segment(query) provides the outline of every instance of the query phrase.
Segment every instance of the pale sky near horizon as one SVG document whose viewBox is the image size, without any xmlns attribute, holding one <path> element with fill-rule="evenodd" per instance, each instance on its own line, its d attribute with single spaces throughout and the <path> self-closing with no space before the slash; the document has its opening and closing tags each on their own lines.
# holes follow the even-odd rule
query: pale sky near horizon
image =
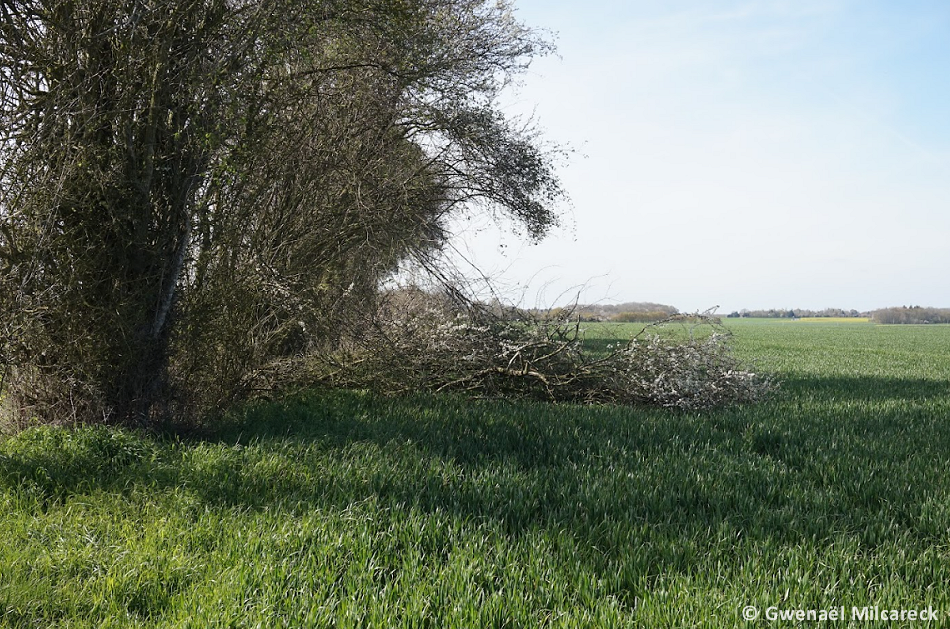
<svg viewBox="0 0 950 629">
<path fill-rule="evenodd" d="M 569 301 L 582 285 L 581 302 L 653 301 L 692 311 L 718 306 L 720 314 L 743 308 L 874 308 L 903 305 L 950 306 L 950 2 L 854 0 L 694 0 L 618 1 L 516 0 L 518 18 L 531 27 L 555 31 L 559 55 L 536 61 L 505 105 L 510 114 L 533 112 L 547 139 L 573 147 L 578 152 L 558 171 L 573 203 L 561 227 L 536 246 L 480 223 L 460 223 L 456 247 L 527 307 Z"/>
</svg>

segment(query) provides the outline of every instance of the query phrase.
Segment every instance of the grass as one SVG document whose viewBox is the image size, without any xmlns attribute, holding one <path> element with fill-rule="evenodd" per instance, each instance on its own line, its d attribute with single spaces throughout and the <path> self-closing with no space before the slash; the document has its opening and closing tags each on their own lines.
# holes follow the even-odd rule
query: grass
<svg viewBox="0 0 950 629">
<path fill-rule="evenodd" d="M 783 387 L 773 400 L 758 406 L 691 414 L 661 410 L 470 401 L 446 396 L 387 399 L 359 392 L 311 392 L 236 412 L 205 438 L 159 437 L 112 429 L 31 429 L 0 444 L 0 627 L 285 627 L 442 626 L 673 627 L 796 626 L 792 623 L 747 623 L 740 617 L 743 606 L 807 609 L 838 607 L 936 608 L 945 624 L 950 600 L 950 360 L 950 326 L 877 326 L 864 323 L 780 323 L 742 320 L 726 322 L 736 333 L 737 352 L 783 375 Z M 594 331 L 601 339 L 625 329 L 620 325 Z M 848 617 L 836 626 L 876 626 Z"/>
<path fill-rule="evenodd" d="M 870 319 L 866 317 L 801 317 L 795 321 L 806 323 L 869 323 Z"/>
</svg>

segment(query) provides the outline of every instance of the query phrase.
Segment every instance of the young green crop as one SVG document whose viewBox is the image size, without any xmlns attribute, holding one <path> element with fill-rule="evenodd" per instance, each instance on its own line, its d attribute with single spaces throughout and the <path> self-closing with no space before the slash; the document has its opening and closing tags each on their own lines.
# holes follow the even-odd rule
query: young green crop
<svg viewBox="0 0 950 629">
<path fill-rule="evenodd" d="M 245 408 L 202 436 L 162 437 L 106 428 L 29 430 L 0 442 L 0 627 L 325 627 L 390 626 L 743 627 L 743 607 L 798 609 L 862 606 L 938 609 L 944 623 L 950 603 L 950 360 L 950 327 L 729 320 L 737 353 L 781 375 L 782 387 L 768 403 L 700 413 L 647 409 L 485 402 L 436 395 L 389 399 L 357 392 L 315 391 Z M 587 331 L 604 339 L 625 329 L 620 324 Z M 870 626 L 850 619 L 835 626 Z"/>
</svg>

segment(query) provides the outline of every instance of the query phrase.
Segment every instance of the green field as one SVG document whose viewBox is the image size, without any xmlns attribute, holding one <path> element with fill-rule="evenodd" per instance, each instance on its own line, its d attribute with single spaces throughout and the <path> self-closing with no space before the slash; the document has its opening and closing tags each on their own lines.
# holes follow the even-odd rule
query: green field
<svg viewBox="0 0 950 629">
<path fill-rule="evenodd" d="M 728 320 L 739 354 L 780 375 L 783 384 L 771 401 L 755 406 L 689 414 L 665 410 L 470 401 L 455 397 L 382 398 L 357 392 L 314 392 L 248 408 L 203 437 L 158 437 L 101 428 L 75 431 L 36 428 L 0 442 L 0 627 L 536 627 L 674 627 L 799 626 L 792 622 L 745 622 L 740 614 L 746 605 L 789 611 L 846 607 L 847 616 L 834 627 L 909 626 L 908 622 L 877 623 L 851 619 L 851 608 L 937 609 L 941 620 L 912 626 L 948 626 L 950 618 L 950 326 L 880 326 L 864 323 Z M 589 328 L 590 343 L 637 325 Z"/>
</svg>

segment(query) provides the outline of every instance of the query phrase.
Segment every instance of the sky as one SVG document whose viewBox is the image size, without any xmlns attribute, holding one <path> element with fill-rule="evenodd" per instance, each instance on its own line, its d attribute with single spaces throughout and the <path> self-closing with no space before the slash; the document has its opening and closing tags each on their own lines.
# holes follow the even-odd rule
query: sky
<svg viewBox="0 0 950 629">
<path fill-rule="evenodd" d="M 563 208 L 562 226 L 539 244 L 531 244 L 489 222 L 467 218 L 455 225 L 458 255 L 492 278 L 503 295 L 526 306 L 552 306 L 579 298 L 582 303 L 659 302 L 690 312 L 717 308 L 723 314 L 744 308 L 870 309 L 901 305 L 950 306 L 950 2 L 851 0 L 587 0 L 516 0 L 517 16 L 524 24 L 553 32 L 559 54 L 535 61 L 516 89 L 505 94 L 502 107 L 511 116 L 533 115 L 545 138 L 575 151 L 557 170 L 572 202 Z"/>
</svg>

